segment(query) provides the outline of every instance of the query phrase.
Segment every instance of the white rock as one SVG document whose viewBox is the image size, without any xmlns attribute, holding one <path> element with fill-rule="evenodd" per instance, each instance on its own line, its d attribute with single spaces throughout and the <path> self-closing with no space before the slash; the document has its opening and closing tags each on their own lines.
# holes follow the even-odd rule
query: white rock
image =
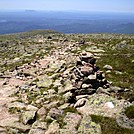
<svg viewBox="0 0 134 134">
<path fill-rule="evenodd" d="M 112 102 L 108 102 L 104 104 L 109 108 L 113 109 L 115 107 L 113 103 Z"/>
<path fill-rule="evenodd" d="M 76 102 L 74 106 L 75 108 L 80 107 L 81 107 L 86 103 L 87 99 L 86 98 L 82 98 L 80 99 Z"/>
<path fill-rule="evenodd" d="M 113 69 L 112 66 L 108 65 L 105 65 L 103 68 L 107 70 L 112 70 Z"/>
</svg>

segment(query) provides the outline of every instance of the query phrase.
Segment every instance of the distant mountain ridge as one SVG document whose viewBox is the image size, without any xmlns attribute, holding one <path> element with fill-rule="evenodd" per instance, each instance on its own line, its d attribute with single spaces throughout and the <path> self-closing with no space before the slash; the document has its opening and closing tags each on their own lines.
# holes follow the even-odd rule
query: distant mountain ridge
<svg viewBox="0 0 134 134">
<path fill-rule="evenodd" d="M 51 29 L 64 33 L 108 33 L 127 34 L 134 34 L 134 15 L 132 14 L 120 14 L 100 13 L 82 13 L 62 12 L 47 12 L 31 10 L 26 10 L 22 12 L 0 12 L 0 34 L 5 34 L 23 32 L 31 30 L 44 29 Z"/>
</svg>

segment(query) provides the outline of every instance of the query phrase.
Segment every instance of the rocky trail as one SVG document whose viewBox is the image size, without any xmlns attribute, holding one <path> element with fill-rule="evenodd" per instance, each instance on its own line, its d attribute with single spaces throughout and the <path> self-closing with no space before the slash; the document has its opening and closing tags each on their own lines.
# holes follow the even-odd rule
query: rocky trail
<svg viewBox="0 0 134 134">
<path fill-rule="evenodd" d="M 127 118 L 127 116 L 123 113 L 126 107 L 131 106 L 131 103 L 123 99 L 119 100 L 111 96 L 113 92 L 120 92 L 121 90 L 125 90 L 118 87 L 113 87 L 110 81 L 107 81 L 104 74 L 96 64 L 96 60 L 100 58 L 97 54 L 92 53 L 84 51 L 78 54 L 73 53 L 70 51 L 75 51 L 79 47 L 79 43 L 64 42 L 62 45 L 57 43 L 55 48 L 54 48 L 46 55 L 41 59 L 35 59 L 30 63 L 25 64 L 16 68 L 15 70 L 9 71 L 4 75 L 0 75 L 0 133 L 3 134 L 11 133 L 12 134 L 24 133 L 33 134 L 68 134 L 101 134 L 101 128 L 100 124 L 94 122 L 90 115 L 97 115 L 105 117 L 114 118 L 117 122 L 120 127 L 123 127 L 128 129 L 133 130 L 134 126 L 133 120 Z M 108 70 L 112 70 L 113 69 L 108 65 L 104 67 Z"/>
<path fill-rule="evenodd" d="M 26 64 L 20 67 L 18 68 L 20 69 L 15 70 L 12 72 L 8 72 L 7 75 L 1 76 L 0 77 L 0 125 L 1 129 L 0 132 L 3 133 L 5 133 L 2 131 L 6 131 L 3 127 L 8 126 L 8 124 L 10 128 L 10 125 L 8 121 L 10 120 L 11 122 L 17 119 L 18 121 L 19 117 L 15 114 L 13 114 L 9 113 L 9 109 L 7 107 L 8 103 L 12 103 L 11 102 L 16 100 L 18 98 L 11 95 L 14 94 L 15 90 L 16 87 L 20 87 L 28 81 L 26 80 L 30 80 L 34 78 L 34 76 L 30 78 L 23 76 L 18 76 L 17 73 L 22 71 L 23 69 L 23 72 L 30 72 L 30 70 L 34 70 L 34 68 L 38 69 L 35 71 L 39 73 L 35 75 L 41 75 L 39 74 L 43 73 L 42 69 L 46 68 L 47 64 L 51 61 L 52 62 L 56 61 L 56 60 L 61 57 L 58 56 L 59 52 L 61 56 L 63 52 L 64 54 L 65 49 L 61 49 L 61 54 L 60 52 L 55 50 L 53 51 L 52 52 L 51 56 L 48 56 L 43 59 L 33 61 L 30 66 Z M 7 122 L 7 126 L 6 125 Z"/>
</svg>

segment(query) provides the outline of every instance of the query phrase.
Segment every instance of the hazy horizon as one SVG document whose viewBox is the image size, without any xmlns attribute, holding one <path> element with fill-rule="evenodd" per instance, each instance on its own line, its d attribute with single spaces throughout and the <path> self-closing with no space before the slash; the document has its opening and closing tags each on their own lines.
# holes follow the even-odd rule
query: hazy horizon
<svg viewBox="0 0 134 134">
<path fill-rule="evenodd" d="M 93 0 L 95 1 L 89 0 L 82 0 L 84 1 L 78 0 L 48 0 L 50 1 L 44 0 L 25 0 L 21 1 L 15 0 L 3 0 L 5 1 L 0 1 L 0 10 L 11 10 L 9 11 L 18 10 L 28 10 L 45 11 L 63 11 L 88 12 L 106 12 L 125 13 L 134 13 L 134 1 L 132 0 L 114 0 L 110 1 L 104 0 Z"/>
<path fill-rule="evenodd" d="M 44 29 L 48 29 L 58 31 L 64 33 L 109 33 L 134 34 L 134 14 L 120 13 L 116 13 L 88 12 L 78 12 L 52 11 L 40 11 L 26 10 L 27 11 L 15 12 L 0 12 L 0 34 L 5 34 L 12 33 L 23 32 L 31 30 Z"/>
</svg>

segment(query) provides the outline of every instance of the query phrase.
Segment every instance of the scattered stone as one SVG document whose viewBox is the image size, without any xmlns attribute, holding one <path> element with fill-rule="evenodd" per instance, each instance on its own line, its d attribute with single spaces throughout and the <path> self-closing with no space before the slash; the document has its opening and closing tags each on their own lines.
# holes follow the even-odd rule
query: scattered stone
<svg viewBox="0 0 134 134">
<path fill-rule="evenodd" d="M 84 98 L 88 98 L 89 95 L 80 95 L 76 96 L 76 101 L 78 101 L 80 99 Z"/>
<path fill-rule="evenodd" d="M 25 109 L 26 107 L 27 106 L 23 103 L 19 102 L 15 101 L 17 102 L 14 102 L 7 104 L 8 109 L 13 109 L 14 108 L 21 109 Z"/>
<path fill-rule="evenodd" d="M 49 126 L 47 132 L 46 130 L 45 134 L 54 134 L 58 132 L 60 127 L 59 128 L 59 124 L 55 121 L 53 121 Z"/>
<path fill-rule="evenodd" d="M 63 96 L 64 101 L 65 99 L 65 103 L 71 102 L 71 101 L 73 98 L 72 99 L 73 95 L 71 92 L 67 92 L 67 94 L 66 92 Z"/>
<path fill-rule="evenodd" d="M 96 74 L 92 74 L 88 76 L 88 79 L 92 81 L 97 79 L 97 78 Z"/>
<path fill-rule="evenodd" d="M 38 108 L 32 105 L 28 105 L 26 108 L 26 110 L 35 111 L 39 110 L 38 109 Z"/>
<path fill-rule="evenodd" d="M 37 82 L 37 87 L 42 88 L 47 88 L 51 86 L 52 84 L 52 79 L 51 79 L 47 77 L 45 77 L 44 80 L 39 80 L 41 81 Z"/>
<path fill-rule="evenodd" d="M 28 111 L 24 112 L 24 114 L 22 116 L 22 120 L 24 124 L 33 124 L 31 123 L 35 122 L 36 118 L 36 111 Z"/>
<path fill-rule="evenodd" d="M 64 110 L 68 108 L 70 104 L 71 103 L 64 103 L 64 104 L 57 108 L 60 108 L 58 109 Z"/>
<path fill-rule="evenodd" d="M 115 71 L 115 74 L 118 75 L 122 75 L 123 73 L 119 71 Z"/>
<path fill-rule="evenodd" d="M 87 99 L 83 98 L 81 99 L 80 99 L 76 102 L 74 106 L 75 108 L 80 107 L 84 105 L 86 103 Z"/>
<path fill-rule="evenodd" d="M 28 132 L 26 131 L 30 130 L 30 126 L 26 125 L 23 124 L 19 122 L 19 118 L 17 117 L 9 117 L 11 118 L 7 118 L 0 121 L 0 125 L 1 127 L 12 128 L 19 130 L 22 132 Z"/>
<path fill-rule="evenodd" d="M 61 117 L 63 116 L 63 110 L 54 108 L 51 108 L 47 116 L 47 119 L 49 117 L 55 120 L 57 120 Z"/>
<path fill-rule="evenodd" d="M 107 70 L 113 70 L 112 66 L 108 65 L 105 65 L 103 68 Z"/>
<path fill-rule="evenodd" d="M 39 121 L 35 121 L 32 126 L 32 128 L 29 132 L 29 134 L 44 134 L 46 132 L 47 128 L 47 123 L 45 122 Z"/>
<path fill-rule="evenodd" d="M 113 103 L 112 102 L 108 102 L 104 104 L 106 107 L 111 108 L 111 109 L 115 107 Z"/>
<path fill-rule="evenodd" d="M 63 120 L 66 125 L 63 127 L 66 129 L 72 130 L 70 131 L 76 130 L 76 129 L 79 124 L 81 120 L 81 115 L 74 113 L 72 113 L 68 112 L 64 119 L 65 120 Z"/>
<path fill-rule="evenodd" d="M 38 128 L 36 129 L 31 129 L 28 134 L 45 134 L 46 130 L 43 130 Z"/>
<path fill-rule="evenodd" d="M 84 89 L 91 88 L 93 86 L 90 84 L 82 84 L 82 88 Z"/>
<path fill-rule="evenodd" d="M 47 113 L 46 109 L 43 107 L 41 107 L 37 112 L 37 114 L 41 117 L 46 115 Z"/>
</svg>

